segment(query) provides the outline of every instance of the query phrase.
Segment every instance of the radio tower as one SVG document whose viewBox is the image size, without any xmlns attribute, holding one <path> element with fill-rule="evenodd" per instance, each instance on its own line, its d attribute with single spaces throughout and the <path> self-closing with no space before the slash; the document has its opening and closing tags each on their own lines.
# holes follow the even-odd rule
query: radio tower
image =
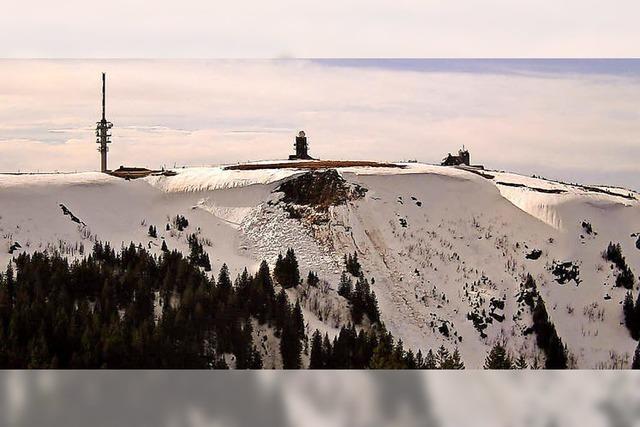
<svg viewBox="0 0 640 427">
<path fill-rule="evenodd" d="M 110 130 L 113 126 L 113 124 L 107 121 L 105 117 L 105 73 L 102 73 L 102 116 L 101 121 L 97 122 L 96 133 L 96 143 L 100 144 L 98 150 L 101 155 L 101 172 L 107 172 L 107 156 L 108 148 L 107 144 L 111 143 L 110 139 L 111 137 Z"/>
</svg>

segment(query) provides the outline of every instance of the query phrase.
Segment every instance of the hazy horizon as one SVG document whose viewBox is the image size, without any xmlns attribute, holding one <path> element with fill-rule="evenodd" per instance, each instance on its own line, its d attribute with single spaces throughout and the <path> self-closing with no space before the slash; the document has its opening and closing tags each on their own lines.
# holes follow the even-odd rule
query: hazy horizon
<svg viewBox="0 0 640 427">
<path fill-rule="evenodd" d="M 434 164 L 464 144 L 471 151 L 472 161 L 490 168 L 569 181 L 640 188 L 640 143 L 640 60 L 502 60 L 330 59 L 228 60 L 4 60 L 0 61 L 0 172 L 70 171 L 97 170 L 100 162 L 94 135 L 95 123 L 100 117 L 100 72 L 107 72 L 107 117 L 114 125 L 109 157 L 110 169 L 121 165 L 153 167 L 193 166 L 284 158 L 291 153 L 295 133 L 303 128 L 309 136 L 311 155 L 325 159 L 416 160 Z"/>
</svg>

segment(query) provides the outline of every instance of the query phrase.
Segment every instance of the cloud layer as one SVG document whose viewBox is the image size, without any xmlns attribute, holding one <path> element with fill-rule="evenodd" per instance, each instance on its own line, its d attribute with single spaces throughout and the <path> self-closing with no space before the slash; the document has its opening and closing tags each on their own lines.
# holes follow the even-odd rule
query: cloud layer
<svg viewBox="0 0 640 427">
<path fill-rule="evenodd" d="M 107 71 L 107 115 L 114 125 L 109 165 L 167 166 L 212 164 L 251 160 L 285 158 L 291 150 L 296 130 L 303 129 L 309 134 L 312 153 L 320 158 L 397 160 L 413 159 L 434 163 L 463 144 L 472 150 L 472 160 L 488 167 L 545 175 L 566 180 L 640 187 L 640 103 L 640 74 L 635 63 L 624 73 L 589 70 L 588 62 L 567 72 L 548 72 L 526 63 L 513 70 L 458 71 L 462 61 L 436 67 L 401 66 L 385 60 L 365 65 L 357 62 L 289 60 L 226 61 L 222 60 L 68 60 L 62 61 L 0 60 L 0 171 L 95 170 L 99 164 L 93 130 L 100 113 L 100 71 Z"/>
</svg>

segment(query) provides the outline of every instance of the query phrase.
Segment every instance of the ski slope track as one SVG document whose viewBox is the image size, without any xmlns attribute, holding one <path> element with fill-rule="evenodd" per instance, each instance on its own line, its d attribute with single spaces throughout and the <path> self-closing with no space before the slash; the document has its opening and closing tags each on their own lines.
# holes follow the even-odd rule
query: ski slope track
<svg viewBox="0 0 640 427">
<path fill-rule="evenodd" d="M 163 239 L 169 248 L 188 253 L 187 235 L 195 233 L 201 237 L 216 272 L 224 261 L 234 275 L 246 267 L 254 272 L 263 258 L 273 265 L 279 253 L 294 247 L 304 278 L 311 269 L 332 286 L 328 295 L 314 295 L 314 308 L 303 308 L 309 327 L 336 334 L 336 319 L 344 319 L 344 304 L 335 293 L 345 254 L 356 252 L 378 298 L 382 318 L 389 330 L 410 348 L 427 350 L 441 345 L 460 349 L 466 368 L 481 368 L 488 350 L 496 341 L 505 341 L 511 353 L 525 355 L 529 364 L 542 357 L 533 335 L 524 332 L 532 323 L 530 311 L 516 300 L 526 273 L 533 275 L 553 323 L 570 354 L 572 368 L 629 368 L 636 345 L 623 324 L 622 301 L 627 290 L 615 287 L 616 269 L 601 257 L 609 242 L 619 243 L 636 279 L 640 271 L 640 193 L 619 188 L 568 184 L 502 172 L 473 170 L 411 163 L 398 167 L 346 167 L 337 169 L 346 181 L 368 189 L 362 198 L 329 208 L 321 221 L 291 216 L 276 189 L 280 183 L 306 172 L 298 169 L 228 170 L 222 167 L 176 169 L 176 176 L 155 176 L 128 181 L 97 173 L 13 175 L 0 175 L 0 265 L 4 268 L 19 252 L 56 251 L 74 259 L 88 253 L 96 240 L 108 241 L 116 247 L 134 242 L 160 255 Z M 579 278 L 560 285 L 551 271 L 554 262 L 571 262 L 579 268 Z M 314 317 L 321 297 L 331 301 L 331 306 L 341 306 L 342 313 L 331 315 L 331 322 Z M 190 224 L 183 232 L 167 226 L 176 215 L 184 215 Z M 470 318 L 472 313 L 489 320 L 481 332 Z M 150 224 L 158 228 L 157 239 L 147 235 Z M 538 259 L 526 258 L 534 249 L 542 252 Z M 582 223 L 590 224 L 593 232 L 589 233 Z"/>
</svg>

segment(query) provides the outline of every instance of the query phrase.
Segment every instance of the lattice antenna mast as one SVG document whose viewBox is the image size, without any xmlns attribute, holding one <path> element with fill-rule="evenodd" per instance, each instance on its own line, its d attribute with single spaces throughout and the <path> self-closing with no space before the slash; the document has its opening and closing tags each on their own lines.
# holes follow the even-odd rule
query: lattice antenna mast
<svg viewBox="0 0 640 427">
<path fill-rule="evenodd" d="M 105 73 L 102 73 L 102 116 L 101 121 L 97 122 L 96 133 L 96 143 L 100 144 L 98 150 L 101 155 L 101 172 L 107 172 L 107 162 L 108 144 L 111 143 L 111 135 L 110 130 L 114 125 L 106 120 L 106 109 L 105 105 L 106 93 L 105 94 L 106 80 Z"/>
<path fill-rule="evenodd" d="M 105 103 L 106 95 L 106 77 L 105 73 L 102 73 L 102 121 L 106 121 L 106 116 L 105 118 L 106 112 L 106 105 L 105 107 L 106 101 Z"/>
</svg>

